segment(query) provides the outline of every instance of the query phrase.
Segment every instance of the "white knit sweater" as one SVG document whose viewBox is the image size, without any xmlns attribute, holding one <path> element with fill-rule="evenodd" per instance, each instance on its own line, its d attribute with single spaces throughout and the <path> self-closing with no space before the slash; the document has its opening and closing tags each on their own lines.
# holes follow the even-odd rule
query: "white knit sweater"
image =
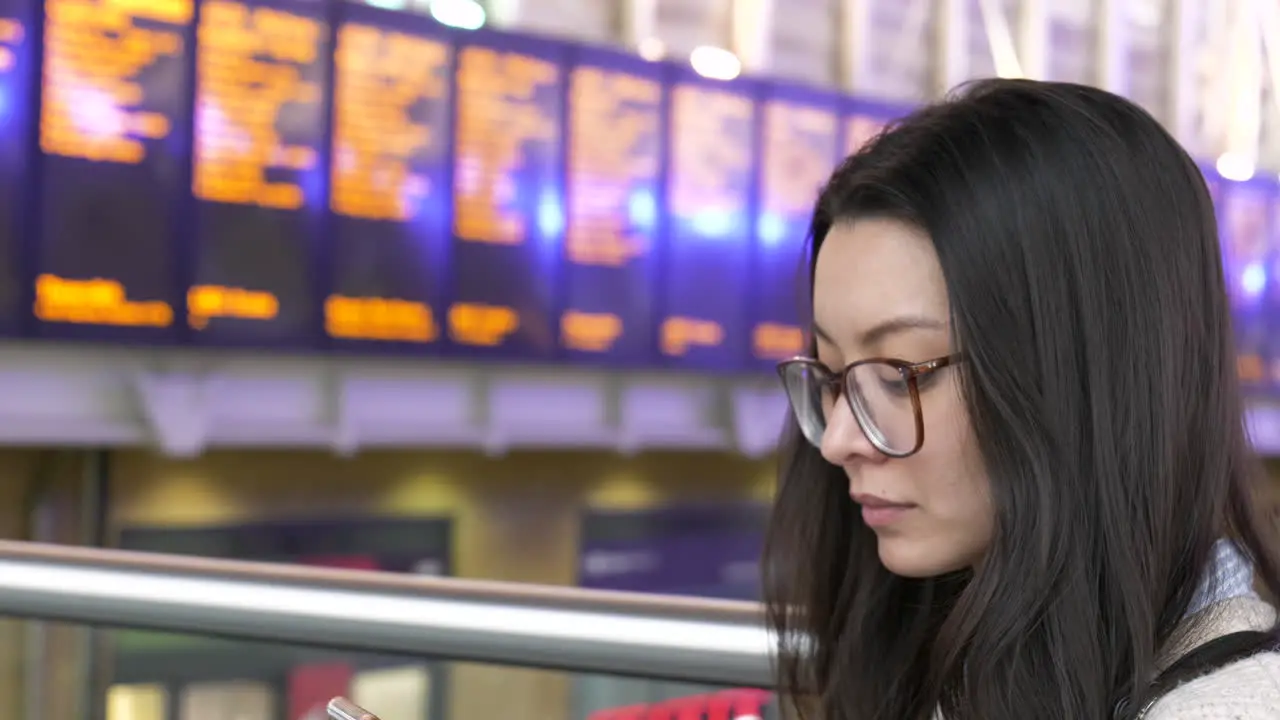
<svg viewBox="0 0 1280 720">
<path fill-rule="evenodd" d="M 1151 707 L 1143 720 L 1280 720 L 1280 652 L 1269 652 L 1256 655 L 1223 667 L 1205 676 L 1177 687 Z M 1276 610 L 1255 596 L 1228 599 L 1212 605 L 1194 616 L 1198 622 L 1190 625 L 1199 629 L 1174 638 L 1164 660 L 1166 665 L 1193 648 L 1217 637 L 1240 631 L 1270 629 L 1276 621 Z"/>
</svg>

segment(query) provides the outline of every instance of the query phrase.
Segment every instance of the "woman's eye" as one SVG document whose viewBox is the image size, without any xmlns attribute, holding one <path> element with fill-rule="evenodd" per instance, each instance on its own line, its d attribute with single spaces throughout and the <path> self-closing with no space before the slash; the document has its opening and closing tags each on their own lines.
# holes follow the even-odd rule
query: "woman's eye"
<svg viewBox="0 0 1280 720">
<path fill-rule="evenodd" d="M 896 395 L 907 395 L 909 391 L 907 380 L 900 378 L 886 378 L 881 380 L 881 386 L 886 392 Z"/>
<path fill-rule="evenodd" d="M 916 384 L 918 389 L 924 389 L 936 383 L 940 373 L 936 372 L 928 372 L 917 376 L 916 377 Z"/>
</svg>

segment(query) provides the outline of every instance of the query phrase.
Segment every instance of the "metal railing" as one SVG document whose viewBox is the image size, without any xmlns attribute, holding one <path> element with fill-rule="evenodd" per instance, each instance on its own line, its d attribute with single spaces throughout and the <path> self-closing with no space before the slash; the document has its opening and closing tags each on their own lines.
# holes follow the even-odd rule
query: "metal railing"
<svg viewBox="0 0 1280 720">
<path fill-rule="evenodd" d="M 750 603 L 702 600 L 257 563 L 0 541 L 0 614 L 110 626 L 182 632 L 341 649 L 679 680 L 700 683 L 763 687 L 770 685 L 769 636 L 763 628 L 760 606 Z"/>
</svg>

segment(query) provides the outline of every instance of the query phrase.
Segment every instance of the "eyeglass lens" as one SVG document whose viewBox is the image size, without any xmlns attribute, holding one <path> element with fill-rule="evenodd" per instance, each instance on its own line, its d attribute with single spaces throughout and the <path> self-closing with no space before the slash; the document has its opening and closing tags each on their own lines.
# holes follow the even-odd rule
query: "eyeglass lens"
<svg viewBox="0 0 1280 720">
<path fill-rule="evenodd" d="M 830 372 L 821 367 L 806 363 L 792 363 L 785 368 L 783 374 L 784 387 L 800 429 L 808 442 L 819 448 L 828 422 L 837 408 L 838 394 L 849 393 L 848 404 L 862 430 L 878 449 L 890 453 L 908 453 L 917 446 L 916 411 L 908 382 L 899 368 L 886 363 L 867 363 L 854 366 L 845 377 L 844 390 L 833 380 Z"/>
</svg>

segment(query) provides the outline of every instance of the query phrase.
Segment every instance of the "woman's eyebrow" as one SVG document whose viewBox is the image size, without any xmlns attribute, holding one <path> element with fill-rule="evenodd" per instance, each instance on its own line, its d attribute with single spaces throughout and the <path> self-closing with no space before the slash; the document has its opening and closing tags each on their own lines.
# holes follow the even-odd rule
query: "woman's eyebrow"
<svg viewBox="0 0 1280 720">
<path fill-rule="evenodd" d="M 883 320 L 862 333 L 858 340 L 863 347 L 878 344 L 888 337 L 900 333 L 912 330 L 929 330 L 944 331 L 948 328 L 946 323 L 937 319 L 919 315 L 900 315 Z M 829 345 L 838 345 L 831 334 L 815 321 L 813 327 L 814 335 Z"/>
</svg>

